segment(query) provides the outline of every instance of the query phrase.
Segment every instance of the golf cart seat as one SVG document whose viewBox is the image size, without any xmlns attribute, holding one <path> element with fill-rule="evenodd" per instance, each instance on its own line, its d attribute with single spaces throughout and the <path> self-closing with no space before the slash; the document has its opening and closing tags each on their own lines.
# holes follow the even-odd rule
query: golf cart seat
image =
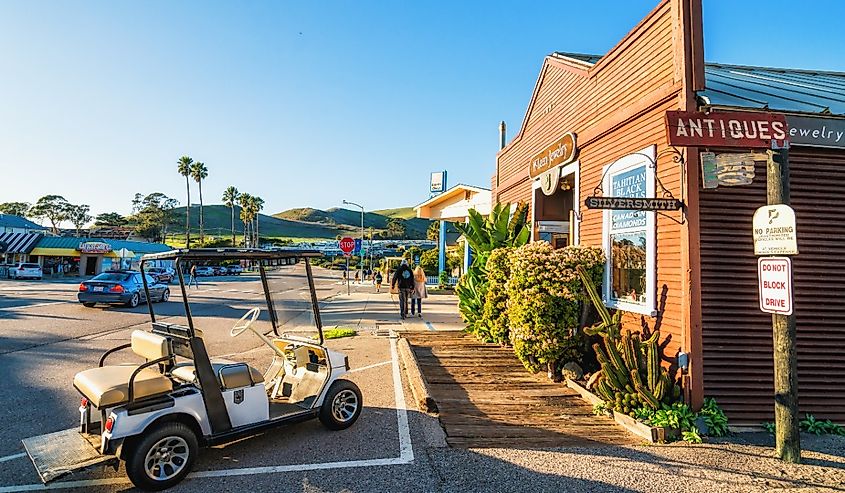
<svg viewBox="0 0 845 493">
<path fill-rule="evenodd" d="M 129 401 L 129 384 L 132 374 L 138 369 L 138 365 L 114 365 L 94 368 L 77 373 L 74 378 L 74 386 L 97 408 L 109 407 Z M 170 342 L 167 338 L 141 330 L 134 330 L 131 336 L 131 348 L 135 354 L 151 361 L 171 356 Z M 162 374 L 157 366 L 142 369 L 135 377 L 133 387 L 133 399 L 140 399 L 169 392 L 173 389 L 172 381 L 166 376 Z"/>
<path fill-rule="evenodd" d="M 220 385 L 224 390 L 250 386 L 264 382 L 263 373 L 245 363 L 234 362 L 221 358 L 211 358 L 211 364 L 214 372 Z M 189 383 L 198 383 L 194 365 L 191 361 L 190 363 L 180 363 L 174 368 L 171 374 L 176 379 Z"/>
</svg>

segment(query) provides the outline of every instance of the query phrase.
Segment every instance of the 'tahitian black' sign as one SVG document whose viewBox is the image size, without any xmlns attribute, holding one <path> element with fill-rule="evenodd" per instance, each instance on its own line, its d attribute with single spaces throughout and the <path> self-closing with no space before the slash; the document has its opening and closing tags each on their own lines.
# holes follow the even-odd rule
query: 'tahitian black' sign
<svg viewBox="0 0 845 493">
<path fill-rule="evenodd" d="M 644 197 L 640 198 L 624 197 L 606 197 L 590 196 L 585 199 L 585 204 L 588 209 L 638 210 L 647 211 L 671 211 L 680 210 L 683 206 L 683 202 L 673 198 L 656 198 Z"/>
</svg>

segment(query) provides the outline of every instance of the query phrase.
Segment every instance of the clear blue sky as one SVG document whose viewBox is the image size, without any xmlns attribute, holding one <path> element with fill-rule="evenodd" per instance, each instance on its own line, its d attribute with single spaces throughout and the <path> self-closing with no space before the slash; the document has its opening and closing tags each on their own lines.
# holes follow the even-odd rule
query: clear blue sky
<svg viewBox="0 0 845 493">
<path fill-rule="evenodd" d="M 529 2 L 460 1 L 436 2 L 263 2 L 155 1 L 133 2 L 19 2 L 0 3 L 0 201 L 33 201 L 43 194 L 62 194 L 71 202 L 91 204 L 93 212 L 128 212 L 133 193 L 160 191 L 184 202 L 184 180 L 176 174 L 175 162 L 183 153 L 205 162 L 211 173 L 204 186 L 207 204 L 217 202 L 228 184 L 266 199 L 266 214 L 300 206 L 330 208 L 346 198 L 371 209 L 414 205 L 427 197 L 428 172 L 447 168 L 450 182 L 489 186 L 497 144 L 497 124 L 505 119 L 512 137 L 520 124 L 544 56 L 554 50 L 603 54 L 658 3 L 654 0 L 612 0 Z M 705 47 L 707 61 L 845 71 L 844 1 L 704 0 Z"/>
</svg>

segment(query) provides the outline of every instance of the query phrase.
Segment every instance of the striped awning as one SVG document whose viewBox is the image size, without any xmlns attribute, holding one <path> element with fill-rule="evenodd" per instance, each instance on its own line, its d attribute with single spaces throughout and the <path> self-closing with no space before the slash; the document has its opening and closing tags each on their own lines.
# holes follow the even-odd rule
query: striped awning
<svg viewBox="0 0 845 493">
<path fill-rule="evenodd" d="M 0 254 L 4 253 L 15 254 L 27 254 L 31 252 L 39 240 L 44 235 L 32 233 L 0 233 Z"/>
</svg>

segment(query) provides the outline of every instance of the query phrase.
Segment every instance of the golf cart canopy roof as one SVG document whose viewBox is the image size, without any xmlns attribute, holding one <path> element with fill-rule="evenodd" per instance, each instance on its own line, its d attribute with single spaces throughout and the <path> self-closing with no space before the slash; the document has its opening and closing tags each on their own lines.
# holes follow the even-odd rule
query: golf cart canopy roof
<svg viewBox="0 0 845 493">
<path fill-rule="evenodd" d="M 157 260 L 174 260 L 178 259 L 199 261 L 235 259 L 240 260 L 275 260 L 291 258 L 311 258 L 324 256 L 321 252 L 313 250 L 283 249 L 275 250 L 232 248 L 193 248 L 191 249 L 176 249 L 165 252 L 147 254 L 142 257 L 142 261 Z"/>
</svg>

